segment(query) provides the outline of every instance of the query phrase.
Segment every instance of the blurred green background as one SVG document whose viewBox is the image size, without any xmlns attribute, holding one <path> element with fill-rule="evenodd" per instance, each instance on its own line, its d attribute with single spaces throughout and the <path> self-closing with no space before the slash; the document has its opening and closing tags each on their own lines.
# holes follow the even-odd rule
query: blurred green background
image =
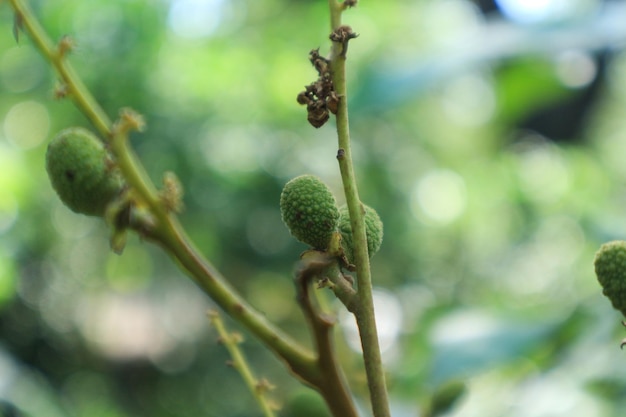
<svg viewBox="0 0 626 417">
<path fill-rule="evenodd" d="M 381 341 L 395 417 L 416 416 L 427 397 L 441 385 L 459 379 L 468 381 L 468 392 L 448 415 L 470 417 L 621 416 L 626 405 L 626 355 L 618 346 L 626 331 L 596 282 L 592 264 L 595 250 L 605 241 L 626 237 L 626 1 L 417 0 L 363 1 L 343 19 L 360 35 L 349 47 L 350 114 L 356 167 L 362 200 L 377 209 L 386 227 L 382 250 L 372 259 Z M 180 217 L 199 248 L 257 308 L 291 334 L 308 344 L 304 321 L 293 300 L 292 269 L 304 246 L 291 238 L 281 222 L 278 203 L 283 183 L 305 172 L 320 176 L 342 201 L 333 122 L 315 131 L 294 98 L 316 75 L 307 58 L 310 49 L 329 50 L 327 4 L 324 0 L 70 0 L 30 2 L 54 40 L 69 33 L 79 44 L 71 60 L 111 117 L 127 105 L 145 115 L 149 129 L 131 140 L 152 178 L 158 182 L 165 170 L 175 171 L 184 185 L 186 210 Z M 102 221 L 73 214 L 54 195 L 43 168 L 46 143 L 59 129 L 89 123 L 68 100 L 53 100 L 56 77 L 25 36 L 12 37 L 13 19 L 7 3 L 0 6 L 0 416 L 64 417 L 260 416 L 260 412 L 235 371 L 224 364 L 229 359 L 204 314 L 213 305 L 159 249 L 133 237 L 121 257 L 108 251 L 108 233 Z M 271 396 L 283 406 L 280 416 L 322 416 L 317 398 L 291 379 L 280 363 L 250 336 L 243 345 L 256 373 L 278 386 Z M 336 305 L 341 322 L 338 348 L 364 415 L 368 414 L 364 377 L 350 320 Z M 244 330 L 227 320 L 230 329 Z"/>
</svg>

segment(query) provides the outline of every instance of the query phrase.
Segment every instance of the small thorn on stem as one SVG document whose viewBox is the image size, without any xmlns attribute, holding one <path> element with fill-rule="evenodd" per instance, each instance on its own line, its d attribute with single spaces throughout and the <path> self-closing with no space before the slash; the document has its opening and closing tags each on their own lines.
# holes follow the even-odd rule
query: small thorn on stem
<svg viewBox="0 0 626 417">
<path fill-rule="evenodd" d="M 67 35 L 64 35 L 61 39 L 58 44 L 58 51 L 59 57 L 63 58 L 73 51 L 76 47 L 76 43 L 73 38 Z"/>
<path fill-rule="evenodd" d="M 58 84 L 55 88 L 53 94 L 53 95 L 55 99 L 59 100 L 63 99 L 67 97 L 69 93 L 69 90 L 67 85 L 63 83 L 64 84 Z"/>
<path fill-rule="evenodd" d="M 119 119 L 115 123 L 113 127 L 114 132 L 118 134 L 126 134 L 131 131 L 136 131 L 140 132 L 144 131 L 146 125 L 145 120 L 142 115 L 141 115 L 132 109 L 128 108 L 124 108 L 120 110 Z"/>
<path fill-rule="evenodd" d="M 257 383 L 255 387 L 258 393 L 263 394 L 273 390 L 277 387 L 265 378 L 261 378 Z"/>
</svg>

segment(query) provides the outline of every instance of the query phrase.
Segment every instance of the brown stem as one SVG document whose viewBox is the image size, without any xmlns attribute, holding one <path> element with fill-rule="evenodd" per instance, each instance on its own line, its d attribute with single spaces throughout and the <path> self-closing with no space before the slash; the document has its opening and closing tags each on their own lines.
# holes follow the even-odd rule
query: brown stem
<svg viewBox="0 0 626 417">
<path fill-rule="evenodd" d="M 300 269 L 296 276 L 297 300 L 308 322 L 315 340 L 316 348 L 318 353 L 317 366 L 320 372 L 320 381 L 315 387 L 322 395 L 333 415 L 337 417 L 358 417 L 358 414 L 336 354 L 336 350 L 334 346 L 332 330 L 336 322 L 335 318 L 321 311 L 319 307 L 312 299 L 310 292 L 311 284 L 316 281 L 325 279 L 324 271 L 332 265 L 328 262 L 320 262 L 319 252 L 311 251 L 304 254 Z"/>
</svg>

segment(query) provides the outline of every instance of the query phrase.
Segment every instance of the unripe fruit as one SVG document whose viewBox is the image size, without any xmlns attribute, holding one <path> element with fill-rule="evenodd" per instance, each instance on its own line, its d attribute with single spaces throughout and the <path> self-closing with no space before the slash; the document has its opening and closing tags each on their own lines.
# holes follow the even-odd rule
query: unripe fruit
<svg viewBox="0 0 626 417">
<path fill-rule="evenodd" d="M 370 258 L 379 251 L 383 238 L 383 224 L 377 212 L 372 208 L 363 204 L 364 212 L 364 219 L 366 231 L 368 254 Z M 342 247 L 349 262 L 353 262 L 354 258 L 353 254 L 354 250 L 353 234 L 347 205 L 340 208 L 339 231 L 342 236 Z"/>
<path fill-rule="evenodd" d="M 121 191 L 123 184 L 121 177 L 115 168 L 112 160 L 103 143 L 88 130 L 81 128 L 68 128 L 56 135 L 49 144 L 46 155 L 46 169 L 53 187 L 56 192 L 65 205 L 75 212 L 95 216 L 102 216 L 108 204 Z"/>
<path fill-rule="evenodd" d="M 281 212 L 283 221 L 296 239 L 318 250 L 326 250 L 333 233 L 336 230 L 339 214 L 335 199 L 329 188 L 317 177 L 310 175 L 302 175 L 291 180 L 285 185 L 281 194 L 280 203 Z"/>
<path fill-rule="evenodd" d="M 597 278 L 603 289 L 603 293 L 611 302 L 614 308 L 622 312 L 626 316 L 626 241 L 614 241 L 603 244 L 596 254 L 594 262 L 595 270 Z"/>
<path fill-rule="evenodd" d="M 311 390 L 306 390 L 300 389 L 290 396 L 286 405 L 286 409 L 287 415 L 301 417 L 331 417 L 327 407 L 321 397 Z"/>
</svg>

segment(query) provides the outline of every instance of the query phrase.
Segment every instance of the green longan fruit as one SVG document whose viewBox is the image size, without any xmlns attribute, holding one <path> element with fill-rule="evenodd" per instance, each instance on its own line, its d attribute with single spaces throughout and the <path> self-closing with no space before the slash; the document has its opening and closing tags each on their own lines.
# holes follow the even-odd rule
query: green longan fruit
<svg viewBox="0 0 626 417">
<path fill-rule="evenodd" d="M 302 175 L 291 180 L 284 186 L 280 200 L 280 207 L 283 221 L 293 236 L 298 240 L 318 250 L 326 250 L 333 233 L 336 229 L 339 217 L 339 213 L 334 196 L 328 187 L 318 178 L 312 175 Z"/>
<path fill-rule="evenodd" d="M 379 251 L 383 238 L 383 224 L 376 210 L 368 206 L 363 204 L 364 212 L 364 219 L 366 231 L 368 254 L 370 258 Z M 354 240 L 347 206 L 340 207 L 339 230 L 342 236 L 342 247 L 349 262 L 353 262 L 354 258 Z"/>
<path fill-rule="evenodd" d="M 52 186 L 64 204 L 74 212 L 94 216 L 103 216 L 107 206 L 120 192 L 123 186 L 123 182 L 119 173 L 115 168 L 112 158 L 101 141 L 89 131 L 83 128 L 73 127 L 59 132 L 51 141 L 48 146 L 46 156 L 46 167 Z"/>
<path fill-rule="evenodd" d="M 286 415 L 293 417 L 331 417 L 331 415 L 321 396 L 311 390 L 299 389 L 293 394 L 289 398 L 285 408 Z"/>
<path fill-rule="evenodd" d="M 626 315 L 626 241 L 612 241 L 602 245 L 596 254 L 594 264 L 596 275 L 599 282 L 603 289 L 603 293 L 611 302 L 614 308 Z"/>
</svg>

